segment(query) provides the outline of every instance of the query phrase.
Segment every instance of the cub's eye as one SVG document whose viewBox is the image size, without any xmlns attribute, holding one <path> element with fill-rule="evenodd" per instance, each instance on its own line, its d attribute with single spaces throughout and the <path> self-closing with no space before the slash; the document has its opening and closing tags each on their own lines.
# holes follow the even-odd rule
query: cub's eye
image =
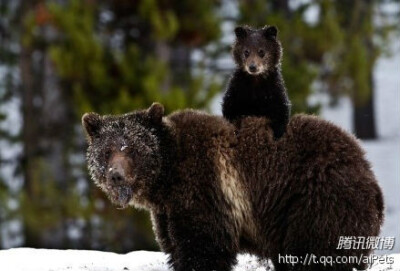
<svg viewBox="0 0 400 271">
<path fill-rule="evenodd" d="M 264 50 L 260 50 L 259 49 L 258 54 L 262 59 L 265 55 L 265 54 Z"/>
<path fill-rule="evenodd" d="M 250 54 L 249 50 L 245 50 L 244 52 L 244 56 L 247 58 Z"/>
</svg>

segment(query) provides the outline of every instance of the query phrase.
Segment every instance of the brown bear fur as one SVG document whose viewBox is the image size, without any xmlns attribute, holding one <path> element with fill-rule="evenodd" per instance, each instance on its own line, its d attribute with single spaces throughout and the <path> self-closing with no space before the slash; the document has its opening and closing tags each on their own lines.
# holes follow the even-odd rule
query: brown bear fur
<svg viewBox="0 0 400 271">
<path fill-rule="evenodd" d="M 93 180 L 101 187 L 114 203 L 123 206 L 132 205 L 148 209 L 151 213 L 155 233 L 162 250 L 170 255 L 170 263 L 175 271 L 192 270 L 200 271 L 207 270 L 229 271 L 236 262 L 236 253 L 249 252 L 264 258 L 271 258 L 277 270 L 349 270 L 353 267 L 360 269 L 366 265 L 294 265 L 278 263 L 279 255 L 296 255 L 303 258 L 308 252 L 318 256 L 333 256 L 368 255 L 370 250 L 354 249 L 346 250 L 336 249 L 340 236 L 378 236 L 383 218 L 383 203 L 382 194 L 363 152 L 355 138 L 334 125 L 313 116 L 299 115 L 292 117 L 284 135 L 278 142 L 274 140 L 266 118 L 246 117 L 234 125 L 220 117 L 190 110 L 175 113 L 162 118 L 162 105 L 155 104 L 149 109 L 119 116 L 102 116 L 92 113 L 83 115 L 83 124 L 88 135 L 88 164 Z"/>
</svg>

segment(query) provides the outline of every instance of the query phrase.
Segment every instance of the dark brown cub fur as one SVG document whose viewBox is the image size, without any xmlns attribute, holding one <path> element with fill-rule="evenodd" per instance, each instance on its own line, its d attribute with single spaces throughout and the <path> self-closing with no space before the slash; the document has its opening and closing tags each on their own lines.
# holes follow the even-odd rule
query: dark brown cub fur
<svg viewBox="0 0 400 271">
<path fill-rule="evenodd" d="M 282 54 L 282 47 L 277 35 L 278 31 L 275 26 L 266 26 L 260 29 L 256 29 L 246 26 L 240 26 L 235 28 L 236 39 L 233 45 L 232 53 L 237 67 L 230 79 L 228 86 L 223 98 L 222 107 L 223 116 L 231 122 L 245 116 L 263 116 L 271 119 L 271 125 L 275 138 L 280 138 L 285 131 L 290 115 L 290 104 L 282 75 L 280 66 Z"/>
<path fill-rule="evenodd" d="M 247 251 L 264 258 L 271 258 L 277 270 L 349 270 L 353 267 L 360 269 L 366 266 L 353 264 L 319 265 L 292 265 L 279 262 L 279 256 L 289 255 L 303 257 L 309 252 L 317 256 L 333 256 L 368 255 L 370 250 L 357 249 L 341 250 L 336 249 L 340 236 L 378 236 L 383 217 L 383 205 L 382 194 L 363 152 L 355 138 L 330 123 L 311 116 L 297 115 L 292 118 L 282 139 L 275 142 L 267 118 L 245 117 L 236 127 L 220 117 L 212 116 L 197 111 L 187 110 L 162 118 L 162 105 L 155 104 L 149 109 L 119 116 L 101 116 L 91 113 L 83 116 L 83 123 L 88 135 L 88 164 L 93 180 L 101 187 L 114 203 L 123 206 L 132 205 L 145 208 L 151 212 L 154 229 L 160 246 L 170 257 L 170 263 L 175 271 L 195 270 L 200 271 L 229 271 L 236 262 L 237 253 Z M 109 172 L 119 172 L 115 178 Z M 239 133 L 235 135 L 236 128 L 240 127 Z"/>
</svg>

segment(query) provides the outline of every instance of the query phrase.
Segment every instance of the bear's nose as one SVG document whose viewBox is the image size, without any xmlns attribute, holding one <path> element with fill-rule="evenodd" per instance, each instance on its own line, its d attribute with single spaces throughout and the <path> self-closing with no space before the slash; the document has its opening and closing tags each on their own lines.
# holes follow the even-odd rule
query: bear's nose
<svg viewBox="0 0 400 271">
<path fill-rule="evenodd" d="M 250 64 L 249 68 L 250 72 L 256 72 L 257 70 L 257 68 L 255 64 Z"/>
<path fill-rule="evenodd" d="M 124 155 L 123 156 L 120 152 L 112 157 L 110 162 L 107 174 L 107 178 L 110 184 L 113 185 L 122 185 L 123 183 L 124 182 L 128 180 L 129 172 L 132 167 L 131 166 L 129 160 L 129 158 Z"/>
<path fill-rule="evenodd" d="M 116 171 L 112 171 L 110 175 L 111 180 L 114 185 L 118 185 L 122 183 L 124 180 L 123 176 L 119 173 L 121 172 Z"/>
</svg>

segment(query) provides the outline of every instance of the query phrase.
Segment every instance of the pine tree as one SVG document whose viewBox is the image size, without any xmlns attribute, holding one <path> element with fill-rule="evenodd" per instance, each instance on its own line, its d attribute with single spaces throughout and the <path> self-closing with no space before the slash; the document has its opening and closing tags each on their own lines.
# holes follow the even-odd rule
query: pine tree
<svg viewBox="0 0 400 271">
<path fill-rule="evenodd" d="M 388 35 L 393 26 L 384 21 L 379 24 L 375 23 L 376 13 L 379 5 L 385 1 L 371 0 L 364 1 L 360 0 L 354 1 L 340 0 L 335 2 L 338 23 L 345 34 L 343 41 L 336 54 L 337 62 L 333 67 L 333 83 L 330 87 L 331 92 L 335 92 L 334 88 L 341 87 L 341 92 L 350 95 L 353 105 L 353 126 L 355 135 L 362 139 L 372 139 L 377 137 L 375 121 L 374 94 L 375 85 L 373 73 L 376 62 L 379 56 L 386 46 L 388 39 Z"/>
</svg>

